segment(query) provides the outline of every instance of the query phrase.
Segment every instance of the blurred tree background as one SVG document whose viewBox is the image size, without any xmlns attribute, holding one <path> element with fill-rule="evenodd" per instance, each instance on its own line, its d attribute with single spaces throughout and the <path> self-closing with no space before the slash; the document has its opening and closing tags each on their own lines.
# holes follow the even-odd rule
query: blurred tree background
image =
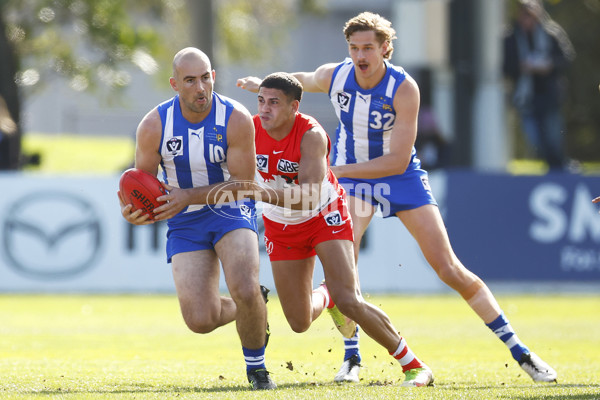
<svg viewBox="0 0 600 400">
<path fill-rule="evenodd" d="M 129 84 L 131 77 L 125 66 L 134 66 L 149 74 L 153 74 L 158 68 L 157 58 L 172 57 L 166 45 L 172 38 L 185 32 L 181 19 L 185 14 L 181 12 L 183 1 L 144 0 L 0 0 L 0 95 L 5 100 L 8 111 L 17 126 L 17 130 L 9 134 L 5 132 L 0 143 L 0 169 L 18 169 L 28 162 L 21 153 L 21 105 L 25 96 L 35 96 L 47 83 L 57 77 L 65 78 L 70 88 L 76 91 L 99 91 L 108 94 L 117 92 Z M 162 32 L 155 27 L 164 25 L 163 20 L 169 29 Z"/>
<path fill-rule="evenodd" d="M 286 32 L 298 13 L 324 13 L 327 0 L 290 0 L 286 1 L 254 0 L 0 0 L 0 95 L 17 127 L 13 133 L 3 132 L 0 122 L 0 169 L 19 169 L 29 160 L 21 154 L 21 105 L 24 99 L 44 89 L 44 83 L 61 76 L 70 88 L 77 91 L 92 91 L 109 101 L 118 101 L 115 94 L 130 84 L 132 67 L 163 80 L 171 72 L 167 69 L 158 69 L 158 65 L 169 65 L 174 51 L 190 43 L 203 48 L 212 57 L 215 41 L 219 45 L 217 61 L 230 62 L 277 56 L 268 52 L 275 47 L 271 41 L 293 40 Z M 585 162 L 600 162 L 600 67 L 600 0 L 547 0 L 544 4 L 549 14 L 567 31 L 578 53 L 569 73 L 568 99 L 565 111 L 567 130 L 568 153 L 571 158 Z M 517 0 L 508 0 L 509 15 Z"/>
</svg>

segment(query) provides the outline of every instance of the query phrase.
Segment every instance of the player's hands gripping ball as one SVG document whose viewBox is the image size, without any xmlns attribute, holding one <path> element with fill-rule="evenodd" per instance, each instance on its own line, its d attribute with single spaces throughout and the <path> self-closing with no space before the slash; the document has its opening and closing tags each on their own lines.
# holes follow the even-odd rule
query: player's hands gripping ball
<svg viewBox="0 0 600 400">
<path fill-rule="evenodd" d="M 160 181 L 154 176 L 142 170 L 136 168 L 132 168 L 125 171 L 120 178 L 119 188 L 121 197 L 126 204 L 132 204 L 133 208 L 132 212 L 139 209 L 143 210 L 142 214 L 147 214 L 150 220 L 154 220 L 154 215 L 153 210 L 161 205 L 166 203 L 155 200 L 161 196 L 167 194 Z"/>
</svg>

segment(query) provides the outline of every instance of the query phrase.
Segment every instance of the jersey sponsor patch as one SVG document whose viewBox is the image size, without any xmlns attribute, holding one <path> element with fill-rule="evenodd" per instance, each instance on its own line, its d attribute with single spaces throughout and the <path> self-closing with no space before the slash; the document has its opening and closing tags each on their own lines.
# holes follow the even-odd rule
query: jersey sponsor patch
<svg viewBox="0 0 600 400">
<path fill-rule="evenodd" d="M 284 173 L 294 173 L 298 172 L 299 167 L 298 163 L 283 159 L 280 159 L 277 166 L 277 170 Z"/>
<path fill-rule="evenodd" d="M 264 173 L 268 173 L 268 165 L 269 155 L 257 154 L 256 157 L 257 170 Z"/>
<path fill-rule="evenodd" d="M 348 93 L 344 92 L 338 92 L 336 98 L 337 96 L 337 102 L 341 110 L 345 112 L 349 112 L 350 106 L 352 95 Z"/>
<path fill-rule="evenodd" d="M 343 224 L 344 222 L 341 215 L 339 211 L 335 211 L 331 212 L 324 217 L 325 221 L 328 226 L 339 226 Z"/>
<path fill-rule="evenodd" d="M 168 140 L 165 144 L 167 152 L 172 155 L 175 156 L 179 156 L 183 154 L 183 142 L 182 137 L 172 137 L 172 138 Z"/>
<path fill-rule="evenodd" d="M 202 139 L 202 137 L 204 134 L 204 127 L 200 127 L 199 129 L 194 129 L 188 128 L 188 135 L 192 136 L 196 136 L 198 139 Z"/>
</svg>

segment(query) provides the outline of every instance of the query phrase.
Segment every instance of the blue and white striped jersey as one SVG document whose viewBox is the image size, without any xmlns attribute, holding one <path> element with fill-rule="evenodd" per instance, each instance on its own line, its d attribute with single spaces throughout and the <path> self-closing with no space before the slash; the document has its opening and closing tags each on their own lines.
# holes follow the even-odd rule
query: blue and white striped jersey
<svg viewBox="0 0 600 400">
<path fill-rule="evenodd" d="M 377 86 L 367 90 L 360 87 L 356 81 L 355 74 L 355 68 L 351 58 L 347 58 L 335 68 L 332 78 L 329 95 L 336 114 L 339 120 L 333 152 L 333 160 L 332 165 L 341 165 L 364 162 L 389 153 L 392 128 L 394 124 L 396 115 L 393 105 L 393 98 L 399 86 L 406 78 L 407 74 L 404 69 L 393 65 L 386 60 L 385 64 L 387 68 L 385 76 Z M 416 157 L 416 152 L 413 146 L 410 163 L 407 171 L 420 167 L 420 162 Z"/>
<path fill-rule="evenodd" d="M 213 92 L 212 101 L 212 107 L 210 113 L 201 123 L 195 124 L 189 122 L 182 116 L 178 95 L 160 104 L 158 108 L 162 123 L 162 137 L 160 145 L 161 163 L 164 181 L 171 186 L 182 188 L 188 188 L 204 186 L 228 180 L 230 176 L 227 166 L 227 123 L 234 108 L 234 104 L 240 104 L 233 100 Z M 182 211 L 187 212 L 199 210 L 206 205 L 192 205 Z"/>
</svg>

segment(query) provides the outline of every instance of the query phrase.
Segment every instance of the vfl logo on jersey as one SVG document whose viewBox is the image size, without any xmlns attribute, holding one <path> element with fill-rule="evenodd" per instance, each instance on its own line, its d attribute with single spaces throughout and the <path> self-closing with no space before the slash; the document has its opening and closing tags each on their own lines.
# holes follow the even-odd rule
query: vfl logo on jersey
<svg viewBox="0 0 600 400">
<path fill-rule="evenodd" d="M 340 212 L 336 210 L 328 214 L 324 217 L 325 221 L 328 226 L 338 226 L 343 224 L 342 216 L 341 216 Z"/>
<path fill-rule="evenodd" d="M 277 170 L 284 173 L 294 173 L 298 172 L 299 167 L 298 163 L 289 161 L 284 159 L 280 159 L 277 166 Z"/>
<path fill-rule="evenodd" d="M 349 94 L 345 92 L 340 92 L 338 93 L 337 94 L 337 102 L 341 110 L 345 112 L 348 112 L 350 108 L 350 104 L 352 96 Z"/>
<path fill-rule="evenodd" d="M 167 152 L 172 155 L 175 156 L 179 156 L 183 154 L 183 142 L 181 137 L 172 137 L 172 138 L 168 140 L 165 144 Z"/>
<path fill-rule="evenodd" d="M 268 164 L 269 156 L 267 155 L 257 154 L 256 157 L 257 170 L 260 172 L 268 173 Z"/>
</svg>

